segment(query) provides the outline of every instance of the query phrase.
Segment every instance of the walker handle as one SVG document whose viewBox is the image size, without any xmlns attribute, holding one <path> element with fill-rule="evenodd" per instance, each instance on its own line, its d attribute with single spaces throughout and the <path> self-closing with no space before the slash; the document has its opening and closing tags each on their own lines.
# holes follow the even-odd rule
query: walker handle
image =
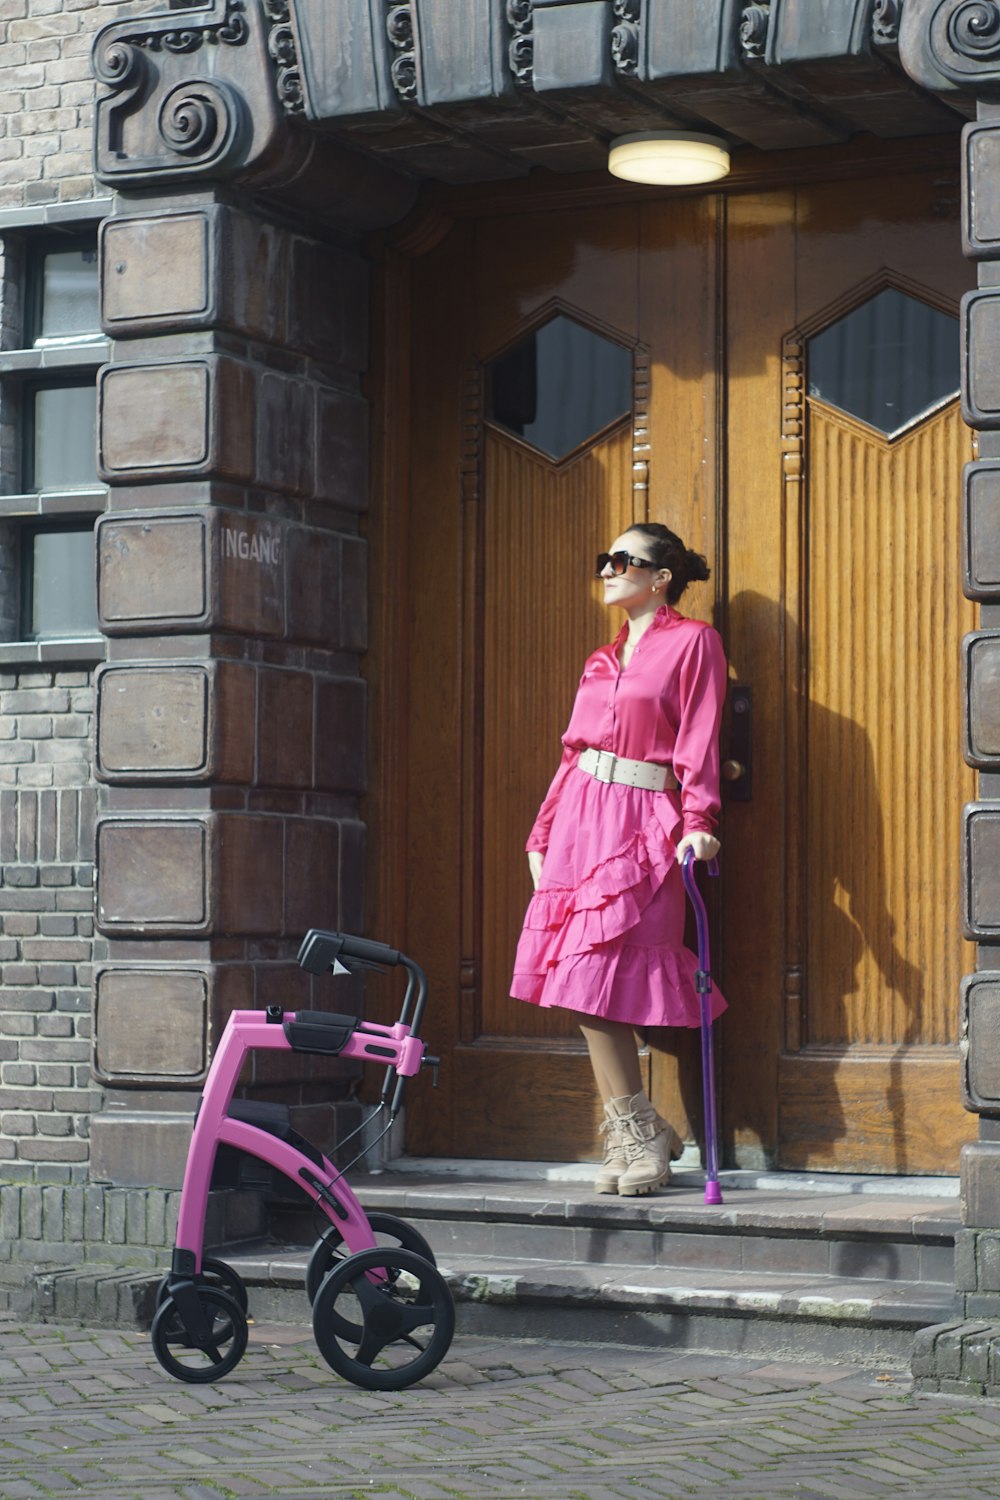
<svg viewBox="0 0 1000 1500">
<path fill-rule="evenodd" d="M 330 969 L 338 958 L 352 958 L 364 964 L 372 964 L 393 967 L 400 963 L 401 957 L 399 951 L 381 943 L 348 934 L 311 929 L 304 938 L 298 954 L 298 964 L 310 973 L 321 974 Z"/>
</svg>

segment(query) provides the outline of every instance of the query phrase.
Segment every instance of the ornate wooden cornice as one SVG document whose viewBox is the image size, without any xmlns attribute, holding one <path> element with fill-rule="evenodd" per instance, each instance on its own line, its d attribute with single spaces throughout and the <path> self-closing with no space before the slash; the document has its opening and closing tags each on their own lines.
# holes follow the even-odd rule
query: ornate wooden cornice
<svg viewBox="0 0 1000 1500">
<path fill-rule="evenodd" d="M 97 171 L 103 181 L 123 185 L 202 177 L 274 178 L 288 154 L 320 139 L 308 125 L 405 175 L 468 182 L 520 175 L 533 165 L 573 171 L 604 167 L 607 143 L 615 133 L 688 125 L 766 150 L 832 144 L 864 129 L 885 138 L 958 129 L 957 116 L 901 75 L 896 56 L 897 33 L 909 72 L 928 90 L 949 93 L 962 111 L 962 82 L 1000 77 L 1000 0 L 846 0 L 813 8 L 788 0 L 701 0 L 696 9 L 668 0 L 579 0 L 571 5 L 540 4 L 535 0 L 203 0 L 131 21 L 116 20 L 99 31 L 93 51 L 94 71 L 105 88 L 97 109 Z"/>
</svg>

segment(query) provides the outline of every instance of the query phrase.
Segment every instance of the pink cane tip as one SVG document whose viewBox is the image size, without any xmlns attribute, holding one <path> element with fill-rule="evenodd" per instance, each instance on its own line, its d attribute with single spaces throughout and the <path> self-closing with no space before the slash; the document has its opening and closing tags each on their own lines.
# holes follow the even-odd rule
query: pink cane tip
<svg viewBox="0 0 1000 1500">
<path fill-rule="evenodd" d="M 704 1201 L 706 1205 L 719 1205 L 724 1202 L 720 1186 L 717 1181 L 710 1181 L 706 1183 Z"/>
</svg>

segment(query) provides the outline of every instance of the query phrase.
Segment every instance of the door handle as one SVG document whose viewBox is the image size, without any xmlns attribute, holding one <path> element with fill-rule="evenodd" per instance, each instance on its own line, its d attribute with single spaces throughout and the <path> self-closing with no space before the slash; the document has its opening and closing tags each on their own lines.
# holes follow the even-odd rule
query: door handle
<svg viewBox="0 0 1000 1500">
<path fill-rule="evenodd" d="M 729 745 L 729 758 L 724 762 L 721 775 L 729 784 L 729 800 L 736 802 L 750 802 L 752 794 L 752 690 L 750 686 L 737 684 L 731 688 L 730 697 L 731 711 Z"/>
</svg>

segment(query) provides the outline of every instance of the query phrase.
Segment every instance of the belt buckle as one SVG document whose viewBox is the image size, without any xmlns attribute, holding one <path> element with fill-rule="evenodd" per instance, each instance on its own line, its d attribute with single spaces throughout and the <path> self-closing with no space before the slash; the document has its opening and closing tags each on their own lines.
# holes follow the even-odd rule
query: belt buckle
<svg viewBox="0 0 1000 1500">
<path fill-rule="evenodd" d="M 613 781 L 615 768 L 618 758 L 613 752 L 602 750 L 597 751 L 598 763 L 594 773 L 596 779 L 602 783 L 609 784 Z M 604 771 L 605 761 L 607 765 L 607 772 Z"/>
</svg>

